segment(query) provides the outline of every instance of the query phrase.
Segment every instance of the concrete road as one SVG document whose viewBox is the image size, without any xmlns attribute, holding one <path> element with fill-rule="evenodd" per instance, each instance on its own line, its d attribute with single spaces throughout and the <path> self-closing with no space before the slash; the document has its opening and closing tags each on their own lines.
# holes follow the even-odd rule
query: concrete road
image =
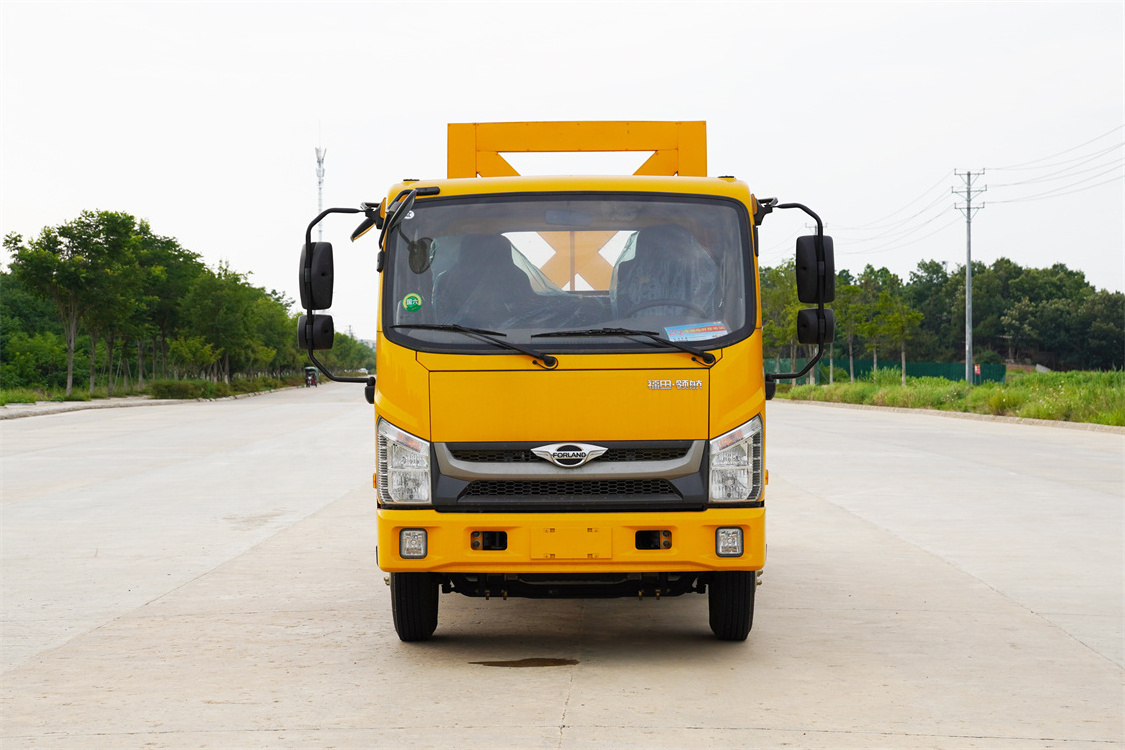
<svg viewBox="0 0 1125 750">
<path fill-rule="evenodd" d="M 65 748 L 202 747 L 489 747 L 1105 748 L 1123 745 L 1122 593 L 1125 435 L 773 402 L 768 411 L 769 559 L 752 634 L 745 644 L 719 643 L 709 636 L 705 596 L 639 601 L 482 601 L 445 595 L 434 642 L 402 645 L 391 628 L 388 594 L 374 560 L 372 420 L 359 388 L 334 385 L 234 401 L 78 412 L 0 421 L 3 471 L 0 746 Z"/>
</svg>

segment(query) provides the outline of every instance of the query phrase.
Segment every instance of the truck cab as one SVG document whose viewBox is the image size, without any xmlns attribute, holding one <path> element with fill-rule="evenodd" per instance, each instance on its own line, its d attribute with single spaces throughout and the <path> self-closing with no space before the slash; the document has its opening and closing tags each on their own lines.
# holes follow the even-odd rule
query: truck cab
<svg viewBox="0 0 1125 750">
<path fill-rule="evenodd" d="M 647 171 L 625 176 L 520 176 L 496 162 L 504 148 L 619 150 L 622 141 L 651 147 L 636 123 L 508 123 L 490 131 L 482 124 L 450 126 L 450 179 L 400 182 L 377 206 L 361 205 L 366 218 L 355 236 L 378 227 L 381 277 L 376 346 L 377 377 L 365 381 L 374 412 L 377 456 L 373 480 L 378 508 L 378 563 L 389 575 L 395 629 L 404 641 L 428 640 L 437 627 L 440 593 L 485 597 L 654 597 L 707 593 L 711 629 L 720 640 L 745 640 L 752 626 L 756 585 L 765 561 L 765 404 L 772 391 L 763 368 L 757 258 L 757 225 L 777 203 L 757 200 L 741 180 L 699 176 L 700 123 L 662 123 L 679 136 L 676 160 L 655 149 Z M 803 340 L 830 338 L 831 241 L 819 234 L 806 240 L 804 287 L 819 294 L 817 309 L 803 312 Z M 311 225 L 302 257 L 302 301 L 312 303 L 332 252 L 311 242 Z M 331 319 L 308 304 L 299 334 L 311 357 L 325 345 Z"/>
</svg>

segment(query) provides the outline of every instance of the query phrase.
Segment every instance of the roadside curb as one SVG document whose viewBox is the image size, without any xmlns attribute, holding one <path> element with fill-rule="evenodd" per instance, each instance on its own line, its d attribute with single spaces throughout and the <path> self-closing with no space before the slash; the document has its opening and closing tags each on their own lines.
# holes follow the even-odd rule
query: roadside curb
<svg viewBox="0 0 1125 750">
<path fill-rule="evenodd" d="M 153 399 L 146 397 L 124 397 L 117 399 L 106 399 L 84 402 L 38 402 L 34 404 L 11 404 L 0 407 L 0 420 L 14 419 L 97 409 L 171 405 L 193 403 L 226 401 L 258 396 L 276 392 L 284 389 L 275 389 L 266 391 L 247 393 L 212 399 Z"/>
<path fill-rule="evenodd" d="M 960 412 L 923 408 L 890 407 L 864 404 L 852 404 L 835 402 L 785 399 L 776 399 L 788 403 L 849 409 L 930 415 L 942 417 L 1056 428 L 1125 435 L 1125 427 L 1088 423 L 1049 420 Z"/>
</svg>

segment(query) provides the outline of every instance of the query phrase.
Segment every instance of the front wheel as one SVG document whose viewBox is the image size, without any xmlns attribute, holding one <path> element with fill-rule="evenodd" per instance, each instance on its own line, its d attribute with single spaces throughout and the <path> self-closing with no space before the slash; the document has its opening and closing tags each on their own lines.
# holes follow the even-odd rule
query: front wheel
<svg viewBox="0 0 1125 750">
<path fill-rule="evenodd" d="M 430 639 L 437 626 L 439 586 L 437 576 L 431 573 L 390 573 L 390 585 L 394 626 L 399 637 L 403 642 L 425 641 Z"/>
<path fill-rule="evenodd" d="M 756 573 L 752 571 L 724 571 L 712 573 L 708 588 L 709 623 L 714 634 L 719 640 L 736 641 L 745 641 L 752 626 L 756 586 Z"/>
</svg>

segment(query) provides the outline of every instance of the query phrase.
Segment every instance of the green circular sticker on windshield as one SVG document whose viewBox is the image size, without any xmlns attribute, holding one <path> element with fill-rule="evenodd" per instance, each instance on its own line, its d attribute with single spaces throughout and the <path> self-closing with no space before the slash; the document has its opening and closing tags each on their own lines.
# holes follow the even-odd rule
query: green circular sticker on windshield
<svg viewBox="0 0 1125 750">
<path fill-rule="evenodd" d="M 402 301 L 402 307 L 409 312 L 415 312 L 421 309 L 423 305 L 423 300 L 420 294 L 412 293 L 405 296 Z"/>
</svg>

